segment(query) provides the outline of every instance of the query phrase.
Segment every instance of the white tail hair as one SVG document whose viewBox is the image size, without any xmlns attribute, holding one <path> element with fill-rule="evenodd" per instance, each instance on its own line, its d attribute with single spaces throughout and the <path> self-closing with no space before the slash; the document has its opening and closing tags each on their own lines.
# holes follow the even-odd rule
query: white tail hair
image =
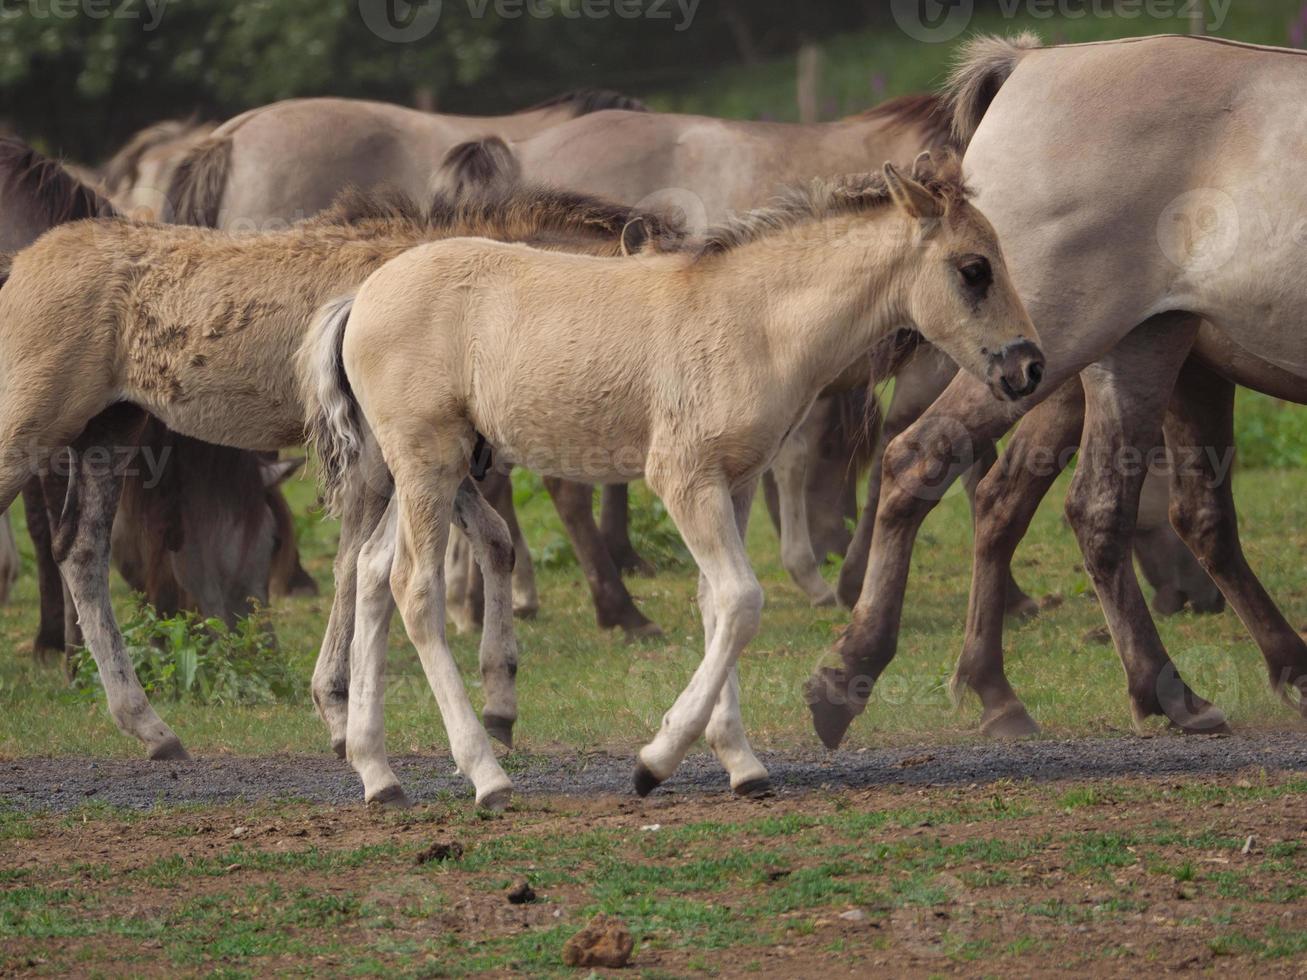
<svg viewBox="0 0 1307 980">
<path fill-rule="evenodd" d="M 313 326 L 298 352 L 297 365 L 302 401 L 306 410 L 305 439 L 318 456 L 323 501 L 329 512 L 338 516 L 349 480 L 364 447 L 365 434 L 359 411 L 342 362 L 341 351 L 344 333 L 354 301 L 353 295 L 328 302 L 319 311 Z"/>
</svg>

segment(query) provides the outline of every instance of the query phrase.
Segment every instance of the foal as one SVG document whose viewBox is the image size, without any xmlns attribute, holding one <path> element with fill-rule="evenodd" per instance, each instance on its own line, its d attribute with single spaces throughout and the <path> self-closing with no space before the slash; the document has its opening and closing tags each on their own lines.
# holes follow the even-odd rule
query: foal
<svg viewBox="0 0 1307 980">
<path fill-rule="evenodd" d="M 634 786 L 643 795 L 669 777 L 696 739 L 705 734 L 739 794 L 765 790 L 769 774 L 750 750 L 739 714 L 736 659 L 758 626 L 763 598 L 741 538 L 757 477 L 827 384 L 876 343 L 903 328 L 917 328 L 1005 399 L 1018 400 L 1037 389 L 1043 366 L 1037 335 L 1008 277 L 996 238 L 984 217 L 969 205 L 954 161 L 935 171 L 924 158 L 910 179 L 887 164 L 883 175 L 848 177 L 794 191 L 775 208 L 752 212 L 712 232 L 696 254 L 661 254 L 620 261 L 556 254 L 480 240 L 447 241 L 415 248 L 371 275 L 353 301 L 332 311 L 317 332 L 318 351 L 300 355 L 317 373 L 319 432 L 328 485 L 339 485 L 364 438 L 361 411 L 396 482 L 386 516 L 361 553 L 358 614 L 346 746 L 371 800 L 399 793 L 380 738 L 380 680 L 390 605 L 367 599 L 390 588 L 440 702 L 455 760 L 485 805 L 503 805 L 512 789 L 474 715 L 444 637 L 443 556 L 454 497 L 480 435 L 505 456 L 541 473 L 611 483 L 642 475 L 662 498 L 699 566 L 706 653 L 698 670 L 638 759 Z"/>
</svg>

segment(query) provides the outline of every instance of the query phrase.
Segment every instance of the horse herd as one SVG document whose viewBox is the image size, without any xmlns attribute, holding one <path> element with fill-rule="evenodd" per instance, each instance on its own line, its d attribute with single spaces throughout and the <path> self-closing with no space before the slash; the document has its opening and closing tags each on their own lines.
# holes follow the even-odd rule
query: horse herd
<svg viewBox="0 0 1307 980">
<path fill-rule="evenodd" d="M 837 595 L 854 609 L 834 666 L 819 668 L 803 692 L 820 739 L 837 747 L 895 652 L 915 531 L 949 483 L 966 472 L 976 524 L 972 595 L 952 690 L 980 696 L 983 732 L 1008 737 L 1038 730 L 1003 673 L 1003 615 L 1032 605 L 1012 580 L 1010 562 L 1039 502 L 1078 446 L 1067 511 L 1124 667 L 1135 723 L 1160 715 L 1184 731 L 1223 731 L 1224 715 L 1186 686 L 1164 649 L 1133 570 L 1133 543 L 1163 611 L 1232 605 L 1264 653 L 1272 685 L 1297 712 L 1307 711 L 1307 649 L 1248 567 L 1240 548 L 1231 489 L 1235 384 L 1307 402 L 1307 351 L 1295 330 L 1307 309 L 1294 237 L 1266 215 L 1294 212 L 1307 60 L 1297 51 L 1173 36 L 1047 48 L 1025 36 L 969 41 L 944 95 L 902 98 L 845 120 L 808 126 L 728 121 L 653 112 L 611 93 L 576 93 L 506 117 L 451 117 L 344 99 L 298 99 L 251 111 L 213 130 L 180 128 L 130 146 L 116 198 L 177 223 L 119 216 L 99 194 L 13 140 L 0 147 L 0 379 L 0 507 L 24 492 L 47 593 L 67 591 L 117 724 L 157 758 L 184 758 L 182 743 L 151 707 L 133 671 L 109 603 L 108 568 L 169 569 L 172 595 L 235 609 L 299 567 L 277 483 L 297 464 L 274 454 L 309 441 L 320 461 L 325 499 L 342 519 L 335 597 L 311 688 L 335 749 L 355 766 L 370 802 L 405 799 L 385 754 L 382 698 L 388 628 L 396 607 L 436 696 L 456 763 L 485 807 L 505 806 L 512 788 L 489 743 L 510 741 L 517 716 L 515 616 L 534 606 L 528 559 L 512 513 L 507 467 L 520 464 L 543 475 L 589 582 L 600 626 L 655 633 L 620 580 L 638 560 L 625 535 L 626 482 L 643 477 L 664 502 L 699 567 L 705 657 L 636 761 L 635 788 L 643 795 L 668 778 L 701 735 L 744 795 L 769 787 L 741 723 L 736 660 L 758 628 L 763 600 L 742 543 L 758 476 L 773 471 L 785 569 L 815 603 L 834 601 L 818 557 L 848 546 Z M 851 537 L 821 530 L 842 527 L 869 379 L 899 377 L 872 463 L 868 502 Z M 163 489 L 124 486 L 111 450 L 140 443 L 192 448 Z M 480 621 L 484 713 L 476 717 L 444 636 L 447 611 L 463 624 Z M 186 512 L 224 513 L 225 501 L 242 534 L 204 532 Z M 834 432 L 842 449 L 834 466 L 818 447 Z M 594 484 L 606 487 L 600 524 L 591 510 Z M 994 440 L 1020 421 L 997 466 Z"/>
</svg>

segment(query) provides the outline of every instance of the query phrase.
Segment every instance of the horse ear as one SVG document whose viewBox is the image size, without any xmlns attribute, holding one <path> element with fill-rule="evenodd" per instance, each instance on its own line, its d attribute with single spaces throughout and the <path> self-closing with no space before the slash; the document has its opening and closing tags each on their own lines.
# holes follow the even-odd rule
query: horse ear
<svg viewBox="0 0 1307 980">
<path fill-rule="evenodd" d="M 890 195 L 896 204 L 911 216 L 920 220 L 937 219 L 943 215 L 942 203 L 922 185 L 912 178 L 904 177 L 892 163 L 888 162 L 884 165 L 883 173 Z"/>
<path fill-rule="evenodd" d="M 642 250 L 652 236 L 646 216 L 638 215 L 629 220 L 622 230 L 620 241 L 622 256 L 629 256 L 637 253 Z"/>
<path fill-rule="evenodd" d="M 912 179 L 919 181 L 925 176 L 927 168 L 934 164 L 930 150 L 927 150 L 920 153 L 914 161 L 911 173 Z"/>
<path fill-rule="evenodd" d="M 269 460 L 260 460 L 259 466 L 263 484 L 265 489 L 271 489 L 279 485 L 301 468 L 305 461 L 305 457 L 292 457 L 287 459 Z"/>
</svg>

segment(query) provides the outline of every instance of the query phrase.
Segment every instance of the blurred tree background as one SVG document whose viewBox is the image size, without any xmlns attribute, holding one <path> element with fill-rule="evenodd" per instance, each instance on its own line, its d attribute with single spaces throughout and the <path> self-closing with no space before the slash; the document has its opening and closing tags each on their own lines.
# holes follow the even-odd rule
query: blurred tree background
<svg viewBox="0 0 1307 980">
<path fill-rule="evenodd" d="M 608 87 L 647 99 L 658 108 L 760 118 L 795 119 L 796 53 L 804 45 L 815 56 L 813 106 L 821 119 L 857 111 L 891 95 L 939 83 L 956 44 L 925 44 L 905 34 L 893 15 L 924 8 L 942 16 L 959 5 L 969 12 L 967 32 L 1036 29 L 1050 42 L 1190 29 L 1188 0 L 1148 0 L 1124 0 L 412 0 L 162 0 L 0 0 L 0 124 L 50 153 L 89 163 L 105 159 L 137 129 L 162 119 L 191 117 L 218 122 L 248 108 L 289 97 L 327 94 L 379 99 L 449 112 L 498 113 L 522 107 L 577 86 Z M 1301 45 L 1307 21 L 1302 0 L 1235 0 L 1211 31 L 1246 40 Z M 368 27 L 369 14 L 396 22 L 437 14 L 432 30 L 412 42 L 390 41 Z M 1204 11 L 1224 10 L 1226 0 L 1196 0 Z"/>
</svg>

